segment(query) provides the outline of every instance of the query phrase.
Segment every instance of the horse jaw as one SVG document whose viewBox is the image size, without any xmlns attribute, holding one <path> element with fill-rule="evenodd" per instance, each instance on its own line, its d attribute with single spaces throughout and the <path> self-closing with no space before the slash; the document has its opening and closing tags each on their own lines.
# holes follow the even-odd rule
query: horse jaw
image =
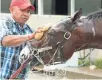
<svg viewBox="0 0 102 80">
<path fill-rule="evenodd" d="M 76 44 L 75 46 L 73 42 L 67 43 L 69 42 L 66 42 L 63 47 L 64 57 L 66 60 L 70 59 L 75 51 L 76 49 Z M 69 44 L 69 45 L 68 46 L 68 44 Z"/>
</svg>

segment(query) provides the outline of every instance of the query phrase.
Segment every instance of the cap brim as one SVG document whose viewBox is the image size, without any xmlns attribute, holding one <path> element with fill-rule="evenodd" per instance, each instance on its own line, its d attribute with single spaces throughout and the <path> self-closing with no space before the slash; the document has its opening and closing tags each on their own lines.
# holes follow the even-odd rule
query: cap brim
<svg viewBox="0 0 102 80">
<path fill-rule="evenodd" d="M 28 5 L 30 4 L 26 5 L 18 6 L 22 9 L 25 9 L 29 7 L 30 7 L 30 8 L 33 12 L 35 9 L 36 8 L 32 5 Z"/>
<path fill-rule="evenodd" d="M 32 6 L 29 6 L 32 11 L 36 10 L 35 9 L 35 7 L 31 5 Z"/>
</svg>

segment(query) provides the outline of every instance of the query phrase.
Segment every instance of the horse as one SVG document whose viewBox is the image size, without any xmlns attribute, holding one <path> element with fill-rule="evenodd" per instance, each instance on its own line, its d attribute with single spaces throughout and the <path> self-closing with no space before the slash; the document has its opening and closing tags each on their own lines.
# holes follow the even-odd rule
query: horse
<svg viewBox="0 0 102 80">
<path fill-rule="evenodd" d="M 96 11 L 89 14 L 85 18 L 81 18 L 82 13 L 82 9 L 80 8 L 74 15 L 74 16 L 70 18 L 66 18 L 60 21 L 54 25 L 52 25 L 48 31 L 47 31 L 42 39 L 36 42 L 40 43 L 41 44 L 36 44 L 36 46 L 35 47 L 35 42 L 37 41 L 30 41 L 30 45 L 33 51 L 34 48 L 34 55 L 39 55 L 37 56 L 39 57 L 33 56 L 37 58 L 38 62 L 42 62 L 40 63 L 48 65 L 49 64 L 56 64 L 53 62 L 60 62 L 62 63 L 66 61 L 71 58 L 74 52 L 79 51 L 84 49 L 93 48 L 102 49 L 102 10 Z M 42 49 L 43 47 L 44 51 L 37 53 L 38 49 L 40 50 L 41 47 Z M 27 61 L 24 62 L 27 63 Z M 36 48 L 36 51 L 35 49 Z"/>
<path fill-rule="evenodd" d="M 93 48 L 102 49 L 102 10 L 96 11 L 92 13 L 88 14 L 89 15 L 84 18 L 82 18 L 80 19 L 82 13 L 82 9 L 79 9 L 72 18 L 69 19 L 69 18 L 64 19 L 59 22 L 51 27 L 48 31 L 45 36 L 42 40 L 42 42 L 39 46 L 38 44 L 38 48 L 45 47 L 52 47 L 52 49 L 47 51 L 45 54 L 47 55 L 42 54 L 44 57 L 43 58 L 46 64 L 50 59 L 51 61 L 51 56 L 54 56 L 56 60 L 57 59 L 56 56 L 61 58 L 65 61 L 71 58 L 74 52 L 79 51 L 84 49 Z M 58 51 L 59 53 L 59 54 L 57 53 Z M 58 49 L 59 51 L 56 50 Z"/>
</svg>

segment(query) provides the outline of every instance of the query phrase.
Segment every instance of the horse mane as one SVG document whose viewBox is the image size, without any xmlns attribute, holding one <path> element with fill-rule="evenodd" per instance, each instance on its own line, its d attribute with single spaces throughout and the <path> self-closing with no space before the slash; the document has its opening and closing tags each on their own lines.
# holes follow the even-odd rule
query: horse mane
<svg viewBox="0 0 102 80">
<path fill-rule="evenodd" d="M 89 14 L 87 14 L 89 15 L 85 18 L 89 20 L 92 19 L 102 18 L 102 9 L 99 10 L 94 12 L 93 12 Z"/>
</svg>

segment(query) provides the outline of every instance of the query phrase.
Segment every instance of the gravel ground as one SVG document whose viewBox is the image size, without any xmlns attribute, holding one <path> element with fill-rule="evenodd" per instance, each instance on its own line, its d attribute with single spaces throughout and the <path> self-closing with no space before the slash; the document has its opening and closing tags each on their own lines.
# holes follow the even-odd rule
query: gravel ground
<svg viewBox="0 0 102 80">
<path fill-rule="evenodd" d="M 28 77 L 28 79 L 26 80 L 71 80 L 73 79 L 69 79 L 65 77 L 52 76 L 46 75 L 44 73 L 34 72 L 30 71 Z"/>
</svg>

